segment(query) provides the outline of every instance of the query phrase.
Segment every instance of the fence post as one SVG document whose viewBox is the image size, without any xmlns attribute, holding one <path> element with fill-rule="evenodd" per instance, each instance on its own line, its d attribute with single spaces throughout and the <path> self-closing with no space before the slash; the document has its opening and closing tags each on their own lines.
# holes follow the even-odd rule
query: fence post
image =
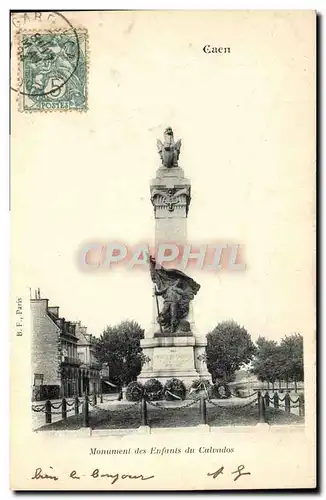
<svg viewBox="0 0 326 500">
<path fill-rule="evenodd" d="M 148 426 L 147 406 L 147 403 L 145 397 L 143 397 L 141 401 L 141 425 L 144 426 Z"/>
<path fill-rule="evenodd" d="M 269 407 L 269 401 L 270 403 L 269 398 L 269 392 L 266 392 L 264 396 L 265 406 L 265 407 Z"/>
<path fill-rule="evenodd" d="M 300 416 L 304 417 L 305 415 L 304 397 L 304 395 L 305 394 L 301 393 L 299 395 L 299 416 Z"/>
<path fill-rule="evenodd" d="M 291 409 L 290 406 L 291 408 L 290 396 L 288 392 L 287 392 L 285 396 L 284 402 L 285 406 L 285 412 L 290 413 Z"/>
<path fill-rule="evenodd" d="M 97 402 L 97 396 L 95 391 L 94 393 L 94 403 L 96 406 Z"/>
<path fill-rule="evenodd" d="M 206 399 L 204 395 L 201 395 L 200 400 L 200 424 L 203 425 L 207 425 L 207 418 L 206 403 Z"/>
<path fill-rule="evenodd" d="M 103 403 L 103 393 L 101 389 L 100 396 L 100 403 Z"/>
<path fill-rule="evenodd" d="M 265 400 L 260 391 L 258 391 L 258 398 L 259 416 L 259 423 L 266 423 L 265 410 Z"/>
<path fill-rule="evenodd" d="M 89 404 L 87 392 L 86 391 L 83 405 L 83 417 L 82 426 L 85 427 L 89 427 Z"/>
<path fill-rule="evenodd" d="M 52 405 L 50 400 L 47 400 L 45 404 L 45 423 L 47 424 L 52 422 L 52 416 L 51 411 Z"/>
<path fill-rule="evenodd" d="M 77 395 L 75 398 L 75 408 L 74 406 L 75 411 L 75 415 L 78 415 L 79 413 L 79 400 Z"/>
<path fill-rule="evenodd" d="M 62 419 L 67 419 L 67 403 L 65 398 L 63 398 L 62 401 Z"/>
<path fill-rule="evenodd" d="M 277 392 L 276 391 L 273 398 L 274 402 L 274 408 L 279 408 L 279 397 Z"/>
</svg>

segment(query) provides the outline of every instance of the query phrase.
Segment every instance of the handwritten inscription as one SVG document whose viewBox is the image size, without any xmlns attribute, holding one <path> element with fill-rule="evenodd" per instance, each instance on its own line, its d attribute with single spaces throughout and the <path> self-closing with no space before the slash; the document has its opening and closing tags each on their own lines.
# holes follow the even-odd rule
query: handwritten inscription
<svg viewBox="0 0 326 500">
<path fill-rule="evenodd" d="M 108 479 L 112 485 L 122 480 L 132 480 L 145 481 L 153 479 L 155 475 L 149 475 L 112 472 L 103 472 L 98 468 L 94 468 L 90 474 L 79 474 L 76 470 L 72 470 L 68 475 L 68 478 L 74 480 L 79 480 L 83 477 L 90 477 L 94 479 Z M 46 472 L 40 467 L 36 469 L 31 479 L 36 480 L 47 480 L 58 481 L 59 477 L 55 472 L 52 466 L 49 466 L 50 471 Z M 251 472 L 245 470 L 245 465 L 240 465 L 234 470 L 229 473 L 234 476 L 233 480 L 236 481 L 241 477 L 247 475 L 251 475 Z M 217 479 L 219 476 L 224 474 L 225 466 L 221 466 L 212 472 L 208 472 L 207 475 L 213 479 Z"/>
<path fill-rule="evenodd" d="M 79 480 L 83 477 L 87 476 L 96 479 L 104 478 L 109 479 L 112 485 L 121 480 L 137 480 L 146 481 L 154 478 L 154 475 L 148 476 L 144 476 L 143 474 L 115 473 L 109 473 L 100 471 L 100 469 L 96 468 L 89 474 L 79 474 L 76 470 L 72 470 L 68 475 L 68 478 L 75 480 Z M 30 478 L 37 480 L 42 480 L 46 479 L 56 481 L 60 478 L 54 473 L 52 465 L 50 466 L 51 471 L 50 473 L 44 472 L 42 468 L 36 468 L 34 475 Z"/>
<path fill-rule="evenodd" d="M 152 476 L 144 477 L 142 474 L 138 475 L 123 474 L 121 475 L 117 473 L 116 474 L 100 473 L 99 469 L 93 469 L 95 470 L 91 473 L 91 477 L 96 478 L 94 479 L 101 478 L 107 478 L 112 479 L 111 484 L 113 484 L 119 480 L 120 479 L 124 480 L 125 479 L 129 479 L 136 480 L 141 479 L 139 480 L 145 481 L 154 478 L 153 474 Z"/>
<path fill-rule="evenodd" d="M 56 475 L 52 474 L 48 474 L 44 472 L 43 472 L 42 468 L 37 468 L 35 472 L 35 473 L 31 479 L 50 479 L 56 481 L 59 479 Z M 53 470 L 53 467 L 50 466 L 49 468 Z"/>
<path fill-rule="evenodd" d="M 244 465 L 239 465 L 236 470 L 231 472 L 232 475 L 237 475 L 234 477 L 234 481 L 236 481 L 242 476 L 247 475 L 251 475 L 251 473 L 249 472 L 244 472 L 242 471 L 246 468 L 245 467 Z M 220 468 L 213 472 L 207 473 L 207 476 L 211 476 L 213 479 L 217 479 L 216 478 L 224 473 L 224 466 L 221 466 Z"/>
</svg>

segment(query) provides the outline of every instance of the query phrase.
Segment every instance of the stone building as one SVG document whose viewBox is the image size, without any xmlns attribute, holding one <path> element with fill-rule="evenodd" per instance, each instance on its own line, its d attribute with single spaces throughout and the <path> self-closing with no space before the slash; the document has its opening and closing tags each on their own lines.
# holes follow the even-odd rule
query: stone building
<svg viewBox="0 0 326 500">
<path fill-rule="evenodd" d="M 61 376 L 60 371 L 61 359 L 60 346 L 61 342 L 60 335 L 61 331 L 60 328 L 50 316 L 49 311 L 48 299 L 41 298 L 38 290 L 35 294 L 35 298 L 30 299 L 32 336 L 31 340 L 32 364 L 32 375 L 33 399 L 42 399 L 48 395 L 53 395 L 53 397 L 60 397 Z M 43 387 L 47 387 L 46 391 Z"/>
<path fill-rule="evenodd" d="M 30 299 L 32 328 L 32 375 L 33 399 L 40 400 L 51 398 L 68 397 L 84 394 L 86 390 L 91 393 L 100 389 L 100 371 L 101 367 L 95 358 L 93 349 L 94 339 L 90 340 L 91 336 L 82 334 L 80 329 L 86 329 L 78 323 L 71 322 L 60 316 L 58 306 L 49 306 L 49 299 L 41 298 L 39 288 L 35 293 L 35 297 Z"/>
<path fill-rule="evenodd" d="M 80 363 L 79 369 L 78 392 L 81 396 L 87 390 L 90 395 L 95 392 L 99 393 L 101 388 L 100 385 L 100 377 L 101 365 L 96 358 L 95 354 L 94 345 L 95 339 L 92 335 L 87 333 L 87 327 L 78 322 L 76 325 L 76 335 L 78 339 L 77 349 L 77 353 Z"/>
</svg>

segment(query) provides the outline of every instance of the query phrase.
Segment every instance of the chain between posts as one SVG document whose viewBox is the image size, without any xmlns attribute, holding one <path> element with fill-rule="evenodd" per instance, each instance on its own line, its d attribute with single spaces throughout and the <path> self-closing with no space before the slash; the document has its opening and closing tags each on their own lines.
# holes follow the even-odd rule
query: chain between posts
<svg viewBox="0 0 326 500">
<path fill-rule="evenodd" d="M 47 400 L 44 405 L 32 405 L 32 411 L 39 413 L 45 413 L 45 423 L 47 424 L 52 422 L 52 415 L 61 415 L 63 420 L 67 419 L 67 414 L 73 411 L 77 414 L 79 413 L 79 406 L 83 405 L 83 401 L 77 398 L 73 401 L 69 403 L 64 397 L 61 402 L 56 404 L 51 402 L 50 400 Z M 67 407 L 68 406 L 71 408 L 67 409 Z"/>
<path fill-rule="evenodd" d="M 55 404 L 51 403 L 51 407 L 54 409 L 60 409 L 62 406 L 62 402 L 60 403 L 58 403 L 57 407 Z"/>
<path fill-rule="evenodd" d="M 290 398 L 289 397 L 289 401 L 294 404 L 297 404 L 299 401 L 299 397 L 297 400 L 293 400 Z M 269 401 L 272 403 L 274 403 L 274 397 L 269 397 Z M 285 399 L 286 398 L 280 399 L 282 398 L 278 398 L 278 401 L 284 401 Z M 292 408 L 295 406 L 291 405 L 291 409 Z"/>
<path fill-rule="evenodd" d="M 67 414 L 75 410 L 75 414 L 79 415 L 79 408 L 82 404 L 83 427 L 89 427 L 89 405 L 98 410 L 104 410 L 111 414 L 127 412 L 141 404 L 142 425 L 148 425 L 148 423 L 144 424 L 144 422 L 148 422 L 146 405 L 147 403 L 153 407 L 163 411 L 177 411 L 188 408 L 200 402 L 200 407 L 201 423 L 207 424 L 206 405 L 208 403 L 217 408 L 230 408 L 228 405 L 218 403 L 209 398 L 202 396 L 182 405 L 166 407 L 147 398 L 143 398 L 128 406 L 116 409 L 105 408 L 98 406 L 96 397 L 91 401 L 89 396 L 86 394 L 84 400 L 79 400 L 77 396 L 74 401 L 68 403 L 64 397 L 61 403 L 54 404 L 48 399 L 44 405 L 32 405 L 32 411 L 39 413 L 45 413 L 45 424 L 52 423 L 52 415 L 56 415 L 61 414 L 63 420 L 67 418 Z M 296 401 L 292 400 L 288 394 L 284 398 L 280 398 L 276 392 L 272 398 L 267 391 L 264 395 L 259 391 L 240 399 L 246 399 L 255 396 L 252 400 L 244 404 L 233 404 L 232 408 L 245 408 L 254 405 L 258 405 L 259 409 L 259 422 L 266 422 L 265 409 L 271 402 L 276 409 L 280 407 L 285 408 L 286 412 L 290 413 L 292 409 L 299 408 L 299 415 L 304 416 L 304 396 L 300 396 Z M 280 401 L 285 401 L 285 404 L 280 404 Z M 52 410 L 61 410 L 62 411 L 54 411 Z M 67 405 L 70 407 L 68 410 Z"/>
<path fill-rule="evenodd" d="M 284 408 L 287 413 L 291 413 L 291 409 L 299 408 L 299 416 L 304 416 L 304 395 L 299 395 L 298 399 L 293 400 L 288 392 L 282 399 L 276 391 L 271 397 L 270 394 L 267 390 L 263 397 L 267 406 L 269 406 L 271 403 L 275 409 Z M 280 403 L 284 401 L 284 404 Z"/>
<path fill-rule="evenodd" d="M 190 407 L 200 402 L 200 398 L 197 398 L 186 404 L 175 407 L 166 407 L 152 401 L 146 399 L 146 402 L 152 406 L 161 410 L 172 411 L 176 411 Z M 129 406 L 113 410 L 105 407 L 105 410 L 109 411 L 113 413 L 117 413 L 125 411 L 128 411 L 138 405 L 139 405 L 140 401 L 138 401 L 133 404 Z M 45 412 L 45 406 L 32 406 L 33 411 L 38 412 Z M 212 399 L 204 398 L 214 406 L 221 408 L 225 408 L 225 405 L 221 405 L 214 403 Z M 242 408 L 250 405 L 254 403 L 257 399 L 257 398 L 244 405 L 234 405 L 234 407 Z M 100 407 L 88 399 L 88 404 L 93 407 L 100 410 L 104 409 Z M 56 409 L 54 410 L 62 408 L 62 403 L 55 405 L 51 403 L 51 408 Z M 68 406 L 75 406 L 75 402 L 73 402 L 68 404 Z M 67 409 L 67 413 L 71 412 L 75 408 Z M 62 412 L 51 411 L 52 414 L 58 414 Z M 84 403 L 80 399 L 78 406 L 80 406 Z"/>
<path fill-rule="evenodd" d="M 298 404 L 294 405 L 291 405 L 290 409 L 298 408 L 301 406 Z M 279 404 L 279 407 L 285 408 L 289 408 L 288 406 L 283 404 Z"/>
<path fill-rule="evenodd" d="M 61 415 L 63 413 L 60 411 L 51 411 L 51 413 L 52 415 L 59 414 Z M 69 413 L 75 409 L 73 408 L 69 408 L 71 409 L 67 409 L 66 412 L 67 413 Z"/>
<path fill-rule="evenodd" d="M 45 405 L 43 406 L 38 406 L 32 405 L 32 410 L 35 412 L 45 412 Z"/>
</svg>

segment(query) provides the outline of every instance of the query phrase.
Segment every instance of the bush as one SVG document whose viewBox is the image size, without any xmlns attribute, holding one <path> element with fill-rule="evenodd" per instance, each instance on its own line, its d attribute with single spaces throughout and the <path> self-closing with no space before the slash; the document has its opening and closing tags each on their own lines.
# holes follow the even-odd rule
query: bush
<svg viewBox="0 0 326 500">
<path fill-rule="evenodd" d="M 179 399 L 184 400 L 186 395 L 186 388 L 184 384 L 181 380 L 175 378 L 171 378 L 173 379 L 168 380 L 165 385 L 164 388 L 164 393 L 166 400 L 171 400 L 175 401 Z"/>
<path fill-rule="evenodd" d="M 134 401 L 132 402 L 140 401 L 142 398 L 144 391 L 143 385 L 136 381 L 133 381 L 128 384 L 126 392 L 126 399 L 129 401 Z"/>
<path fill-rule="evenodd" d="M 153 401 L 161 399 L 163 391 L 163 387 L 160 381 L 159 380 L 152 378 L 154 379 L 149 379 L 144 385 L 144 393 L 149 400 Z"/>
<path fill-rule="evenodd" d="M 213 397 L 219 399 L 226 399 L 231 397 L 231 392 L 229 387 L 228 384 L 224 383 L 215 383 L 212 389 Z"/>
<path fill-rule="evenodd" d="M 196 398 L 201 392 L 202 391 L 209 398 L 211 397 L 212 389 L 211 382 L 207 379 L 195 379 L 192 383 L 190 387 L 189 395 Z"/>
</svg>

